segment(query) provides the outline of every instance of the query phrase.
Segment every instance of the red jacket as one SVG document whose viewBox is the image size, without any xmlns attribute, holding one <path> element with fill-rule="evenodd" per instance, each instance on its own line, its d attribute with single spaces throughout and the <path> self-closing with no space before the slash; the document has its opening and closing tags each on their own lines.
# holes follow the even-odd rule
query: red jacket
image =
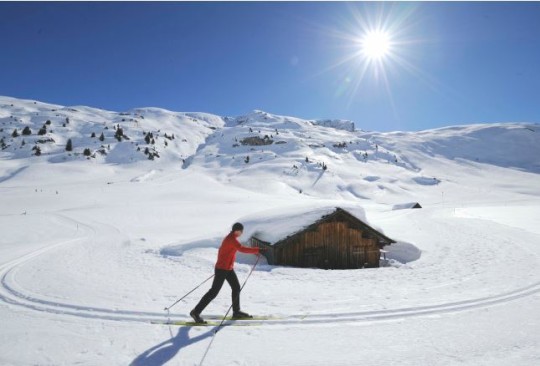
<svg viewBox="0 0 540 366">
<path fill-rule="evenodd" d="M 253 248 L 242 246 L 235 237 L 234 232 L 230 232 L 224 239 L 218 252 L 218 258 L 215 267 L 217 269 L 229 270 L 233 270 L 236 254 L 237 251 L 244 252 L 242 253 L 259 254 L 259 248 Z"/>
</svg>

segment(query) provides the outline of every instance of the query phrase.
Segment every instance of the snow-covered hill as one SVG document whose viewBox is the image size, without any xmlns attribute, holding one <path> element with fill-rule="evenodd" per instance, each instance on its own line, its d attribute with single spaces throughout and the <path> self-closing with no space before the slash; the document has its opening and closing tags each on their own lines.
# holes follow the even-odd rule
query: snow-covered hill
<svg viewBox="0 0 540 366">
<path fill-rule="evenodd" d="M 224 125 L 223 119 L 217 116 L 203 113 L 178 113 L 156 108 L 140 108 L 123 112 L 113 112 L 80 106 L 67 107 L 5 97 L 0 97 L 0 142 L 3 156 L 12 159 L 21 159 L 38 155 L 50 162 L 55 163 L 74 160 L 93 159 L 99 162 L 120 164 L 131 163 L 146 159 L 160 159 L 168 161 L 178 161 L 192 155 L 196 150 L 214 130 Z M 72 151 L 65 151 L 68 140 L 72 141 Z M 87 148 L 88 155 L 83 154 Z M 26 136 L 24 128 L 28 128 Z"/>
<path fill-rule="evenodd" d="M 484 165 L 516 169 L 523 172 L 540 173 L 540 125 L 524 123 L 485 124 L 451 127 L 427 131 L 382 133 L 355 130 L 350 121 L 316 121 L 276 115 L 260 111 L 237 117 L 223 117 L 202 113 L 183 113 L 154 108 L 139 108 L 124 112 L 112 112 L 81 106 L 67 107 L 5 97 L 0 97 L 0 138 L 2 159 L 21 159 L 18 167 L 36 162 L 58 162 L 86 160 L 90 163 L 132 164 L 142 160 L 154 160 L 157 168 L 171 163 L 181 165 L 185 169 L 201 169 L 225 182 L 253 190 L 263 189 L 272 192 L 295 192 L 317 197 L 367 199 L 395 194 L 409 200 L 420 200 L 426 188 L 455 180 L 455 173 L 460 177 L 463 171 Z M 72 143 L 73 151 L 65 151 L 68 140 Z M 27 136 L 22 133 L 28 127 Z M 447 167 L 439 169 L 441 163 Z"/>
<path fill-rule="evenodd" d="M 229 117 L 146 108 L 116 113 L 82 106 L 66 107 L 0 96 L 0 365 L 369 365 L 537 365 L 540 357 L 540 125 L 528 123 L 477 124 L 416 132 L 369 133 L 347 121 L 315 121 L 254 111 L 243 116 Z M 381 231 L 398 242 L 388 248 L 392 267 L 339 271 L 271 266 L 260 260 L 242 293 L 242 308 L 257 315 L 269 315 L 271 320 L 250 322 L 248 326 L 228 327 L 215 334 L 213 327 L 171 327 L 153 323 L 167 320 L 163 310 L 211 275 L 220 241 L 237 219 L 246 223 L 246 234 L 260 226 L 274 236 L 302 222 L 293 214 L 337 206 L 354 207 Z M 209 286 L 205 284 L 172 308 L 170 318 L 182 321 Z M 202 316 L 222 316 L 230 306 L 230 290 L 226 285 Z M 253 256 L 238 254 L 235 270 L 243 283 L 256 261 Z M 406 209 L 411 202 L 420 202 L 422 209 Z M 65 151 L 69 139 L 74 149 Z"/>
</svg>

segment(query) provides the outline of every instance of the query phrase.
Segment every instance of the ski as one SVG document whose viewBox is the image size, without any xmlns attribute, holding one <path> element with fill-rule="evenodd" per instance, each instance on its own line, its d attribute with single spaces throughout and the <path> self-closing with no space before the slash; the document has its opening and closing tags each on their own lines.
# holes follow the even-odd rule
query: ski
<svg viewBox="0 0 540 366">
<path fill-rule="evenodd" d="M 274 320 L 278 320 L 282 318 L 271 316 L 254 316 L 242 318 L 235 318 L 231 316 L 227 316 L 224 320 L 231 321 L 248 321 L 253 320 L 257 321 Z M 208 315 L 204 317 L 212 320 L 222 320 L 224 316 L 212 315 Z"/>
<path fill-rule="evenodd" d="M 212 326 L 216 327 L 219 326 L 248 326 L 257 325 L 261 323 L 246 323 L 248 322 L 238 323 L 228 321 L 222 324 L 218 321 L 208 321 L 204 323 L 199 323 L 192 321 L 172 321 L 170 322 L 166 321 L 160 322 L 156 321 L 151 324 L 168 325 L 177 326 L 196 327 L 201 326 L 199 327 Z"/>
</svg>

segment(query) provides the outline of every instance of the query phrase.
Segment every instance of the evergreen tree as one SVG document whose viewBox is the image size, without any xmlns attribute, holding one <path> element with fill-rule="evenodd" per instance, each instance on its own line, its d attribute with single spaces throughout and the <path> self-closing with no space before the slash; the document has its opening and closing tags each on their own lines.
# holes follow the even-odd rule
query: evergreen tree
<svg viewBox="0 0 540 366">
<path fill-rule="evenodd" d="M 86 148 L 85 150 L 84 148 L 83 155 L 89 157 L 87 156 L 91 156 L 91 150 L 88 148 Z"/>
<path fill-rule="evenodd" d="M 72 151 L 73 149 L 72 143 L 71 139 L 68 139 L 66 146 L 66 151 Z"/>
<path fill-rule="evenodd" d="M 91 137 L 91 138 L 95 138 L 96 136 L 95 132 L 92 132 Z"/>
<path fill-rule="evenodd" d="M 44 126 L 38 131 L 38 135 L 45 135 L 47 132 L 46 127 Z"/>
<path fill-rule="evenodd" d="M 102 132 L 99 138 L 99 140 L 103 142 L 105 138 L 103 132 Z"/>
<path fill-rule="evenodd" d="M 14 130 L 11 136 L 14 137 L 14 138 L 19 136 L 19 134 L 17 130 L 18 129 L 14 129 Z"/>
<path fill-rule="evenodd" d="M 23 135 L 31 135 L 31 133 L 32 133 L 30 128 L 27 126 L 23 129 L 22 134 Z"/>
</svg>

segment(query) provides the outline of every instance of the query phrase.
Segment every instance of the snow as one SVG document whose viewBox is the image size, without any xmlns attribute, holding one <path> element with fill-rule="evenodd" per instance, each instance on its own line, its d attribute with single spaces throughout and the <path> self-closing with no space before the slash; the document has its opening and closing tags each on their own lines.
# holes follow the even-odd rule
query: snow
<svg viewBox="0 0 540 366">
<path fill-rule="evenodd" d="M 238 117 L 222 117 L 204 113 L 183 113 L 143 107 L 120 113 L 81 106 L 67 107 L 0 96 L 0 137 L 8 147 L 0 151 L 0 362 L 4 365 L 367 365 L 536 365 L 540 364 L 540 245 L 539 125 L 530 123 L 482 124 L 415 132 L 382 133 L 347 130 L 315 125 L 311 121 L 257 111 Z M 268 240 L 291 231 L 336 206 L 351 210 L 398 243 L 384 247 L 393 266 L 358 270 L 326 270 L 270 266 L 261 258 L 242 292 L 242 310 L 274 319 L 241 327 L 226 327 L 214 335 L 212 327 L 176 327 L 151 323 L 168 319 L 163 309 L 211 276 L 220 242 L 237 220 L 245 224 L 243 240 L 262 228 Z M 171 309 L 171 320 L 186 320 L 191 309 L 210 286 L 207 282 Z M 227 284 L 202 315 L 224 316 L 231 303 Z M 243 284 L 257 258 L 239 253 L 235 269 Z M 105 133 L 107 155 L 87 158 L 81 154 L 84 148 L 101 149 L 102 142 L 90 137 L 92 131 Z M 240 145 L 242 138 L 267 135 L 275 142 L 259 146 Z M 32 156 L 32 146 L 42 137 L 54 138 L 54 143 L 42 143 L 42 156 Z M 33 130 L 30 136 L 11 138 L 12 129 L 28 125 Z M 421 210 L 393 210 L 394 206 L 408 202 L 421 202 Z M 160 155 L 151 161 L 136 146 L 153 148 Z M 114 125 L 120 125 L 130 140 L 116 141 Z M 44 137 L 35 134 L 48 118 L 53 123 Z M 159 137 L 153 145 L 145 142 L 143 131 Z M 74 152 L 65 152 L 67 138 L 73 139 Z M 165 133 L 176 135 L 174 140 L 165 139 Z"/>
<path fill-rule="evenodd" d="M 312 122 L 317 125 L 334 128 L 336 129 L 340 129 L 352 132 L 354 132 L 354 123 L 353 121 L 345 120 L 316 120 Z"/>
<path fill-rule="evenodd" d="M 247 239 L 253 236 L 269 243 L 274 244 L 278 241 L 296 233 L 302 230 L 308 226 L 318 221 L 325 216 L 335 212 L 337 208 L 336 206 L 323 206 L 319 205 L 310 205 L 306 207 L 288 207 L 264 211 L 239 219 L 246 227 L 244 234 Z M 341 208 L 346 210 L 368 225 L 369 223 L 365 216 L 365 212 L 361 207 L 343 203 Z"/>
</svg>

